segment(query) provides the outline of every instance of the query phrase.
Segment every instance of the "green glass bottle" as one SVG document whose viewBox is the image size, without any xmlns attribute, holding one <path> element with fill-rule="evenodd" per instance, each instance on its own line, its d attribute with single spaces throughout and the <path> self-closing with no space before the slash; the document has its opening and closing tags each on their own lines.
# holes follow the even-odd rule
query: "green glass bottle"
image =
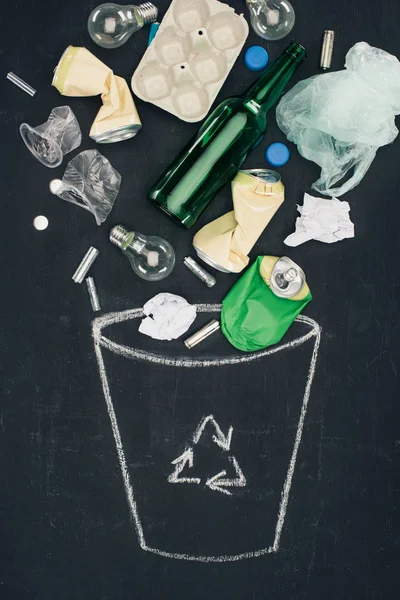
<svg viewBox="0 0 400 600">
<path fill-rule="evenodd" d="M 264 134 L 267 126 L 267 112 L 278 99 L 292 76 L 305 57 L 306 51 L 300 44 L 293 42 L 280 57 L 249 89 L 243 97 L 231 98 L 223 101 L 204 122 L 196 135 L 181 152 L 149 192 L 150 201 L 186 227 L 191 227 L 221 187 L 233 178 L 250 152 Z"/>
</svg>

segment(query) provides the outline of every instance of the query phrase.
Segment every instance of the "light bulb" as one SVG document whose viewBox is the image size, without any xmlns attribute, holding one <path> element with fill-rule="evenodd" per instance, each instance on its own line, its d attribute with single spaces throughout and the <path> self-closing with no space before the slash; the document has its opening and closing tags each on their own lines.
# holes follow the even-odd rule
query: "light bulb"
<svg viewBox="0 0 400 600">
<path fill-rule="evenodd" d="M 146 24 L 156 21 L 159 9 L 150 2 L 146 2 L 137 6 L 131 5 L 123 6 L 113 3 L 108 3 L 102 4 L 95 8 L 90 15 L 88 21 L 88 31 L 93 41 L 103 48 L 116 48 L 124 44 L 130 37 L 135 32 L 140 29 Z"/>
<path fill-rule="evenodd" d="M 246 0 L 250 13 L 252 27 L 256 34 L 265 39 L 272 41 L 281 39 L 288 35 L 294 26 L 295 20 L 295 13 L 293 8 L 288 0 Z"/>
<path fill-rule="evenodd" d="M 121 225 L 117 225 L 110 231 L 110 241 L 120 248 L 129 261 L 134 272 L 140 277 L 149 281 L 156 281 L 166 278 L 171 272 L 175 263 L 175 254 L 173 248 L 167 241 L 160 237 L 156 236 L 147 236 L 137 232 L 130 231 Z"/>
</svg>

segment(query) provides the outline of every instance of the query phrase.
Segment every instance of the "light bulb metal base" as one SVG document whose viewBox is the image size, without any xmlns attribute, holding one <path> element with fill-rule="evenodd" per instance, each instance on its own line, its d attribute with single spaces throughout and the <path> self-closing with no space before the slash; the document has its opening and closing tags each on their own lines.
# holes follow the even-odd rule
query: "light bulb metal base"
<svg viewBox="0 0 400 600">
<path fill-rule="evenodd" d="M 147 257 L 148 253 L 149 253 L 146 249 L 146 243 L 137 232 L 133 232 L 121 225 L 117 225 L 111 230 L 109 238 L 111 242 L 123 251 L 125 251 L 128 246 L 137 256 L 142 255 Z"/>
<path fill-rule="evenodd" d="M 138 12 L 143 20 L 143 24 L 146 25 L 152 23 L 156 21 L 158 16 L 158 9 L 155 5 L 150 2 L 146 2 L 141 4 L 136 7 Z"/>
<path fill-rule="evenodd" d="M 122 248 L 123 245 L 126 241 L 128 235 L 129 235 L 130 231 L 125 227 L 121 225 L 117 225 L 111 229 L 109 237 L 111 243 L 112 243 L 118 247 L 118 248 Z"/>
</svg>

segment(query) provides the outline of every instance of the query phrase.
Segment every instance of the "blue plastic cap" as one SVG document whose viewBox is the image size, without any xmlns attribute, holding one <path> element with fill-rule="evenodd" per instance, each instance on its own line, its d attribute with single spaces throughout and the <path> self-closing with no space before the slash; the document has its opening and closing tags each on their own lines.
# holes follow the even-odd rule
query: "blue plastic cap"
<svg viewBox="0 0 400 600">
<path fill-rule="evenodd" d="M 267 66 L 269 59 L 268 53 L 263 47 L 259 46 L 252 46 L 245 52 L 244 60 L 246 67 L 253 71 L 258 71 L 263 69 Z"/>
<path fill-rule="evenodd" d="M 153 22 L 150 26 L 148 38 L 147 46 L 149 46 L 153 40 L 160 26 L 160 23 L 158 22 Z"/>
<path fill-rule="evenodd" d="M 276 167 L 280 167 L 286 164 L 290 157 L 290 152 L 288 148 L 285 144 L 278 142 L 270 144 L 266 151 L 266 159 L 270 164 L 272 166 Z"/>
</svg>

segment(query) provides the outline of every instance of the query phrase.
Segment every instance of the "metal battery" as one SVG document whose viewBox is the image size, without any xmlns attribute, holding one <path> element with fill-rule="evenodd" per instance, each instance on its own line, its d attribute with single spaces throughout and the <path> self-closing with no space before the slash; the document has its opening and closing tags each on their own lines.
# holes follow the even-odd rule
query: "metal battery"
<svg viewBox="0 0 400 600">
<path fill-rule="evenodd" d="M 94 312 L 97 312 L 101 310 L 101 308 L 97 291 L 94 280 L 92 277 L 88 277 L 87 279 L 86 277 L 86 283 L 90 301 L 92 308 Z"/>
<path fill-rule="evenodd" d="M 277 297 L 290 298 L 295 296 L 302 290 L 305 285 L 306 281 L 305 275 L 302 269 L 288 257 L 281 257 L 275 264 L 271 272 L 270 285 L 271 289 Z"/>
<path fill-rule="evenodd" d="M 195 346 L 203 341 L 212 334 L 220 329 L 220 323 L 214 319 L 207 324 L 194 334 L 185 340 L 184 341 L 185 346 L 189 349 L 191 349 Z"/>
<path fill-rule="evenodd" d="M 92 265 L 95 260 L 99 254 L 99 252 L 95 247 L 90 247 L 80 263 L 72 277 L 73 281 L 76 283 L 82 283 L 85 277 Z"/>
<path fill-rule="evenodd" d="M 216 279 L 202 267 L 191 257 L 185 257 L 184 262 L 185 266 L 204 283 L 210 288 L 214 286 L 216 282 Z"/>
<path fill-rule="evenodd" d="M 331 65 L 332 56 L 333 50 L 334 38 L 335 34 L 333 30 L 325 30 L 322 45 L 320 63 L 320 67 L 322 70 L 326 70 L 330 69 Z"/>
</svg>

